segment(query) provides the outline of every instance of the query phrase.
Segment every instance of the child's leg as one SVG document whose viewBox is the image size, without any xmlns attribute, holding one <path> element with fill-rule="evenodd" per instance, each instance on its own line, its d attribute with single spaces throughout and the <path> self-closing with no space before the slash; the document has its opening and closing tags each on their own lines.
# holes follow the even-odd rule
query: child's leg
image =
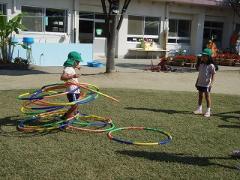
<svg viewBox="0 0 240 180">
<path fill-rule="evenodd" d="M 202 106 L 203 92 L 199 91 L 198 105 L 199 107 Z"/>
<path fill-rule="evenodd" d="M 209 92 L 205 92 L 205 97 L 207 104 L 207 108 L 211 108 L 211 102 L 210 93 Z"/>
<path fill-rule="evenodd" d="M 73 116 L 77 113 L 78 105 L 79 104 L 75 104 L 74 106 L 73 104 L 63 116 L 64 119 L 67 119 Z M 69 94 L 67 95 L 69 102 L 73 102 L 77 100 L 78 100 L 79 96 L 79 94 Z"/>
<path fill-rule="evenodd" d="M 203 115 L 206 117 L 210 117 L 211 112 L 210 114 L 211 103 L 210 92 L 205 92 L 205 97 L 207 104 L 207 110 L 205 114 Z"/>
<path fill-rule="evenodd" d="M 198 100 L 198 106 L 197 110 L 192 113 L 196 114 L 202 114 L 202 106 L 203 92 L 201 91 L 199 91 Z"/>
</svg>

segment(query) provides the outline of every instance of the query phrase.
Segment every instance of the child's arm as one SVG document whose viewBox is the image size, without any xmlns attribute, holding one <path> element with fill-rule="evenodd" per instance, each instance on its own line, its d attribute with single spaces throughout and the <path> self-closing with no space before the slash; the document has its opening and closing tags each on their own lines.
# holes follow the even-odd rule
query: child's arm
<svg viewBox="0 0 240 180">
<path fill-rule="evenodd" d="M 66 73 L 63 73 L 60 78 L 62 81 L 65 81 L 69 80 L 73 78 L 77 78 L 80 76 L 78 74 L 70 75 Z"/>
<path fill-rule="evenodd" d="M 211 82 L 210 86 L 212 86 L 215 80 L 215 73 L 216 75 L 215 67 L 216 66 L 212 65 L 212 71 Z"/>
<path fill-rule="evenodd" d="M 215 80 L 215 74 L 216 73 L 212 74 L 211 82 L 210 86 L 212 87 L 213 84 Z"/>
<path fill-rule="evenodd" d="M 198 77 L 195 84 L 195 87 L 197 87 Z"/>
</svg>

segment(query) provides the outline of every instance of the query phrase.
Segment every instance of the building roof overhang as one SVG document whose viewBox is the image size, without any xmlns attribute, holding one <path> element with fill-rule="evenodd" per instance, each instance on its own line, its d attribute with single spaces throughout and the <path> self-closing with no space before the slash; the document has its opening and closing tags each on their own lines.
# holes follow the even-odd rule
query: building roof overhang
<svg viewBox="0 0 240 180">
<path fill-rule="evenodd" d="M 171 3 L 184 4 L 201 5 L 202 6 L 222 6 L 224 2 L 224 0 L 150 0 L 153 2 L 167 2 Z"/>
</svg>

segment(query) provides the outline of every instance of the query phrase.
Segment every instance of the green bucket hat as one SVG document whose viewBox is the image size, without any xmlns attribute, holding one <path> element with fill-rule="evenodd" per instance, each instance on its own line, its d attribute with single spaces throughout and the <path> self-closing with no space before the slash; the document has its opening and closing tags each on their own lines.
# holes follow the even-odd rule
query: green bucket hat
<svg viewBox="0 0 240 180">
<path fill-rule="evenodd" d="M 66 67 L 73 67 L 76 62 L 82 62 L 83 61 L 81 57 L 81 54 L 75 51 L 73 51 L 68 54 L 68 59 L 65 61 L 63 66 Z"/>
<path fill-rule="evenodd" d="M 205 48 L 202 53 L 202 55 L 206 55 L 211 57 L 212 54 L 212 50 L 208 48 Z"/>
</svg>

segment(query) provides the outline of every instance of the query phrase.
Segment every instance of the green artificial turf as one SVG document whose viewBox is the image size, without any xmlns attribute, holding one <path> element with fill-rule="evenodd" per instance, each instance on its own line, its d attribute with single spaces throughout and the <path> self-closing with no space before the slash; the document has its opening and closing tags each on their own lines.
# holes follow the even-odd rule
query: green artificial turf
<svg viewBox="0 0 240 180">
<path fill-rule="evenodd" d="M 192 111 L 196 108 L 196 102 L 197 94 L 186 92 L 174 92 L 143 90 L 105 89 L 101 91 L 119 99 L 121 103 L 116 103 L 104 97 L 100 97 L 95 101 L 88 104 L 80 106 L 80 112 L 88 114 L 93 114 L 105 117 L 111 117 L 117 127 L 136 126 L 141 126 L 155 128 L 160 128 L 170 133 L 173 138 L 172 142 L 166 145 L 150 146 L 136 146 L 121 144 L 108 139 L 106 133 L 94 133 L 63 131 L 59 131 L 40 133 L 26 133 L 17 131 L 16 128 L 17 121 L 24 118 L 19 109 L 22 102 L 16 99 L 17 94 L 26 92 L 28 90 L 0 91 L 0 179 L 239 179 L 240 171 L 235 166 L 240 165 L 240 160 L 230 157 L 229 154 L 235 149 L 240 149 L 240 122 L 239 118 L 240 96 L 233 96 L 217 94 L 212 94 L 213 105 L 212 112 L 214 113 L 212 117 L 208 119 L 201 116 L 192 115 Z M 128 139 L 134 141 L 158 141 L 165 137 L 156 132 L 144 131 L 119 131 L 112 134 L 115 136 Z"/>
</svg>

